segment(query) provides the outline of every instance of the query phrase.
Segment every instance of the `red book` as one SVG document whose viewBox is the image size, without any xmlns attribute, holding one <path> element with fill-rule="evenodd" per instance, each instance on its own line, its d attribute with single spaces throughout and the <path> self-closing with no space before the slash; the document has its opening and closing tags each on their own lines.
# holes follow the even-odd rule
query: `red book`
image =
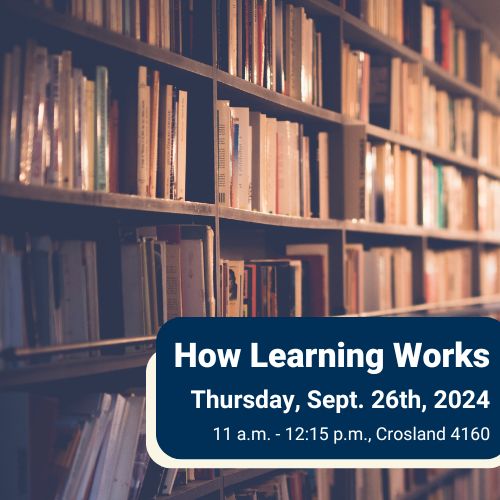
<svg viewBox="0 0 500 500">
<path fill-rule="evenodd" d="M 449 9 L 443 7 L 441 10 L 441 31 L 442 53 L 442 64 L 443 68 L 450 72 L 451 69 L 451 64 L 450 57 L 451 56 L 450 43 L 451 15 Z"/>
</svg>

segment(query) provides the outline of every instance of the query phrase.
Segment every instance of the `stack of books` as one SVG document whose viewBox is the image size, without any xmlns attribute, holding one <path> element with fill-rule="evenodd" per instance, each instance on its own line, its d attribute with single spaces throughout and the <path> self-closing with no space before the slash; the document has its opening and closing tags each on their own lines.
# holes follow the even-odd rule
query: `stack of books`
<svg viewBox="0 0 500 500">
<path fill-rule="evenodd" d="M 177 316 L 215 316 L 215 300 L 213 279 L 214 259 L 214 234 L 212 228 L 207 226 L 185 225 L 186 226 L 171 225 L 147 227 L 123 231 L 121 250 L 122 289 L 125 337 L 135 337 L 143 335 L 155 335 L 164 322 Z"/>
<path fill-rule="evenodd" d="M 218 40 L 218 68 L 253 83 L 311 104 L 323 106 L 322 62 L 323 60 L 322 35 L 317 29 L 315 21 L 307 16 L 303 7 L 297 7 L 283 0 L 245 0 L 239 1 L 217 0 Z"/>
<path fill-rule="evenodd" d="M 481 296 L 495 295 L 500 294 L 500 248 L 489 248 L 483 250 L 480 255 L 480 292 Z"/>
<path fill-rule="evenodd" d="M 13 182 L 97 191 L 116 191 L 118 182 L 118 104 L 109 98 L 110 93 L 107 68 L 98 65 L 92 79 L 87 78 L 80 69 L 73 67 L 72 54 L 69 50 L 56 55 L 49 54 L 48 49 L 29 40 L 23 51 L 18 45 L 4 55 L 3 66 L 1 130 L 0 180 Z"/>
<path fill-rule="evenodd" d="M 297 244 L 286 246 L 286 257 L 277 259 L 244 260 L 222 260 L 221 267 L 222 312 L 225 317 L 280 317 L 325 316 L 329 310 L 329 250 L 327 244 Z"/>
<path fill-rule="evenodd" d="M 375 247 L 365 250 L 362 244 L 347 244 L 346 249 L 345 273 L 346 279 L 346 313 L 351 314 L 357 314 L 365 312 L 380 311 L 405 307 L 413 305 L 413 288 L 412 255 L 411 251 L 403 247 Z"/>
<path fill-rule="evenodd" d="M 70 15 L 76 18 L 117 33 L 123 34 L 152 45 L 191 57 L 195 57 L 197 49 L 198 34 L 195 28 L 197 14 L 196 9 L 197 2 L 181 0 L 51 0 L 38 1 L 33 0 L 34 2 Z"/>
<path fill-rule="evenodd" d="M 478 113 L 478 159 L 481 164 L 490 167 L 495 167 L 500 169 L 500 143 L 499 139 L 500 135 L 500 115 L 496 115 L 485 110 L 480 110 Z"/>
<path fill-rule="evenodd" d="M 459 230 L 475 230 L 474 215 L 476 211 L 475 192 L 475 181 L 474 176 L 465 173 L 453 166 L 434 163 L 430 158 L 424 158 L 422 168 L 422 222 L 425 227 Z"/>
<path fill-rule="evenodd" d="M 500 99 L 500 56 L 496 53 L 487 40 L 483 40 L 481 43 L 481 86 L 484 93 L 491 99 Z"/>
<path fill-rule="evenodd" d="M 294 122 L 277 120 L 262 113 L 252 111 L 244 107 L 231 107 L 229 101 L 217 101 L 218 154 L 218 193 L 219 203 L 224 206 L 277 214 L 306 217 L 317 216 L 324 218 L 329 218 L 329 158 L 328 133 L 320 132 L 314 137 L 305 136 L 302 125 Z"/>
<path fill-rule="evenodd" d="M 424 258 L 424 278 L 425 286 L 424 287 L 425 299 L 427 303 L 436 304 L 472 297 L 472 248 L 455 248 L 453 249 L 430 249 L 426 250 Z"/>
<path fill-rule="evenodd" d="M 124 153 L 123 170 L 121 177 L 122 192 L 143 196 L 180 200 L 186 200 L 187 125 L 188 111 L 188 93 L 172 85 L 161 83 L 159 71 L 152 71 L 143 66 L 139 66 L 137 80 L 130 79 L 130 92 L 131 98 L 123 114 L 123 121 L 126 125 L 122 144 Z"/>
<path fill-rule="evenodd" d="M 473 140 L 475 127 L 474 113 L 472 99 L 454 97 L 443 90 L 439 90 L 431 84 L 428 78 L 424 76 L 422 85 L 423 103 L 422 113 L 426 118 L 425 128 L 423 126 L 423 139 L 426 144 L 464 156 L 473 157 Z"/>
<path fill-rule="evenodd" d="M 342 113 L 346 115 L 350 118 L 362 120 L 367 123 L 369 121 L 370 101 L 370 54 L 360 50 L 351 50 L 350 45 L 344 42 L 342 52 Z"/>
<path fill-rule="evenodd" d="M 456 26 L 449 8 L 443 6 L 439 3 L 434 1 L 430 1 L 422 3 L 422 30 L 421 34 L 422 40 L 422 53 L 425 58 L 435 62 L 451 73 L 459 78 L 466 80 L 468 77 L 468 34 L 466 29 Z"/>
<path fill-rule="evenodd" d="M 34 236 L 26 235 L 21 243 L 8 236 L 0 236 L 0 337 L 0 350 L 19 347 L 33 347 L 93 341 L 100 339 L 98 288 L 98 274 L 95 242 L 70 240 L 58 241 L 46 236 Z"/>
<path fill-rule="evenodd" d="M 479 230 L 483 231 L 500 232 L 500 181 L 483 175 L 479 175 L 478 180 L 478 214 Z"/>
</svg>

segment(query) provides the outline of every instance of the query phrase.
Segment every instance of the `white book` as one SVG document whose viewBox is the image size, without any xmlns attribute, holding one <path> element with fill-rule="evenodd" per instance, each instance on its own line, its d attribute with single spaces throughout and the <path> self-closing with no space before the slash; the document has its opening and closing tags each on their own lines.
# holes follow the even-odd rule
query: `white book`
<svg viewBox="0 0 500 500">
<path fill-rule="evenodd" d="M 147 83 L 147 67 L 141 66 L 138 73 L 138 108 L 137 125 L 138 129 L 137 146 L 137 194 L 140 196 L 147 196 L 149 181 L 150 142 L 150 88 Z"/>
<path fill-rule="evenodd" d="M 86 290 L 85 275 L 83 265 L 83 243 L 80 241 L 61 241 L 59 251 L 62 264 L 62 280 L 63 284 L 62 311 L 63 339 L 64 343 L 72 343 L 85 342 L 89 341 L 88 308 Z"/>
<path fill-rule="evenodd" d="M 327 132 L 318 132 L 318 155 L 319 191 L 319 214 L 320 218 L 330 218 L 329 195 L 329 187 L 330 183 L 329 174 L 329 137 Z"/>
<path fill-rule="evenodd" d="M 135 337 L 143 335 L 144 331 L 146 305 L 143 291 L 144 287 L 144 276 L 142 262 L 142 253 L 138 243 L 133 242 L 121 244 L 122 295 L 124 320 L 124 337 Z"/>
<path fill-rule="evenodd" d="M 110 498 L 111 488 L 113 483 L 112 479 L 118 462 L 118 455 L 123 437 L 124 422 L 126 421 L 129 411 L 129 405 L 126 398 L 119 394 L 115 396 L 115 403 L 112 413 L 110 425 L 106 433 L 96 466 L 91 490 L 89 496 L 89 500 L 98 500 L 104 498 Z"/>
<path fill-rule="evenodd" d="M 230 190 L 231 184 L 230 161 L 231 151 L 230 147 L 231 139 L 231 121 L 229 101 L 225 101 L 217 100 L 217 125 L 218 147 L 217 184 L 218 182 L 218 201 L 223 206 L 230 206 Z"/>
<path fill-rule="evenodd" d="M 266 135 L 266 173 L 267 171 L 266 180 L 267 178 L 266 188 L 267 208 L 270 213 L 276 213 L 277 165 L 277 119 L 268 117 L 266 121 L 267 122 Z"/>
<path fill-rule="evenodd" d="M 200 240 L 182 240 L 180 245 L 181 255 L 181 278 L 182 298 L 183 316 L 192 317 L 201 317 L 206 316 L 206 300 L 204 263 L 203 248 L 203 242 Z"/>
<path fill-rule="evenodd" d="M 131 485 L 133 471 L 137 446 L 139 438 L 141 424 L 145 408 L 145 396 L 132 396 L 127 399 L 128 407 L 128 412 L 127 417 L 124 421 L 121 434 L 122 438 L 118 444 L 119 449 L 117 454 L 118 458 L 112 484 L 110 487 L 109 500 L 119 500 L 127 498 Z"/>
<path fill-rule="evenodd" d="M 249 152 L 252 139 L 250 132 L 250 126 L 249 122 L 250 118 L 249 109 L 244 107 L 231 107 L 231 112 L 233 123 L 237 123 L 239 131 L 238 136 L 238 154 L 237 165 L 233 165 L 233 178 L 232 183 L 233 189 L 236 194 L 234 198 L 236 201 L 235 208 L 251 210 L 251 206 L 249 203 L 249 194 L 251 174 L 251 165 L 249 162 Z"/>
<path fill-rule="evenodd" d="M 186 200 L 186 162 L 187 140 L 187 121 L 188 99 L 187 91 L 179 90 L 177 132 L 177 162 L 176 185 L 177 199 L 182 200 Z"/>
<path fill-rule="evenodd" d="M 227 9 L 228 25 L 227 29 L 228 37 L 228 72 L 232 75 L 237 76 L 237 8 L 237 0 L 227 0 Z"/>
<path fill-rule="evenodd" d="M 290 166 L 292 159 L 292 153 L 288 143 L 289 135 L 289 122 L 283 121 L 278 121 L 277 124 L 278 147 L 277 170 L 277 213 L 286 215 L 290 215 L 290 199 L 291 195 L 289 187 L 290 187 Z"/>
<path fill-rule="evenodd" d="M 265 156 L 266 133 L 267 125 L 267 116 L 258 112 L 250 112 L 250 124 L 252 128 L 252 209 L 263 212 L 267 212 L 266 180 L 267 176 Z"/>
</svg>

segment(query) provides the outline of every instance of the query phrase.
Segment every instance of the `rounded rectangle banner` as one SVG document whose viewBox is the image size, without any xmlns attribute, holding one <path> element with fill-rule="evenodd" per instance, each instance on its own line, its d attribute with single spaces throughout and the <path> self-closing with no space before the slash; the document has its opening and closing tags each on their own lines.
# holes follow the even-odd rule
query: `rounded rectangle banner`
<svg viewBox="0 0 500 500">
<path fill-rule="evenodd" d="M 147 434 L 148 450 L 153 459 L 165 467 L 260 466 L 277 465 L 284 467 L 420 466 L 490 467 L 499 465 L 498 355 L 499 323 L 489 318 L 442 318 L 179 318 L 165 324 L 158 333 L 156 354 L 150 361 L 147 371 Z"/>
</svg>

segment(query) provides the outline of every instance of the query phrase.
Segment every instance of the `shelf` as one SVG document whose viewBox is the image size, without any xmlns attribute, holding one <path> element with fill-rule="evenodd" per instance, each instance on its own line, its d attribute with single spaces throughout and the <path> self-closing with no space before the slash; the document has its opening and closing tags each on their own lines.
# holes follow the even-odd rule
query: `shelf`
<svg viewBox="0 0 500 500">
<path fill-rule="evenodd" d="M 279 469 L 222 469 L 222 476 L 224 489 L 230 487 L 249 481 L 259 479 L 270 474 L 277 473 L 279 472 Z"/>
<path fill-rule="evenodd" d="M 422 149 L 422 144 L 419 140 L 375 125 L 371 124 L 366 124 L 366 129 L 367 135 L 389 142 L 393 143 L 398 144 L 407 148 L 419 151 Z"/>
<path fill-rule="evenodd" d="M 492 295 L 494 296 L 477 297 L 473 297 L 440 303 L 426 304 L 420 304 L 406 307 L 396 308 L 379 311 L 373 311 L 356 314 L 340 315 L 337 317 L 375 317 L 390 316 L 409 315 L 413 313 L 425 312 L 432 311 L 433 313 L 437 313 L 449 311 L 453 309 L 459 309 L 473 306 L 477 306 L 493 304 L 500 304 L 500 295 Z"/>
<path fill-rule="evenodd" d="M 233 105 L 233 100 L 245 98 L 245 105 L 251 107 L 252 109 L 262 107 L 258 111 L 277 114 L 280 119 L 282 114 L 291 119 L 316 122 L 320 121 L 329 124 L 340 124 L 342 121 L 342 116 L 338 113 L 329 109 L 305 103 L 299 100 L 271 90 L 256 84 L 247 81 L 239 77 L 231 75 L 226 72 L 221 70 L 216 70 L 216 77 L 219 87 L 219 99 L 224 98 L 230 100 Z"/>
<path fill-rule="evenodd" d="M 86 207 L 92 207 L 143 212 L 167 213 L 213 217 L 216 209 L 212 204 L 184 201 L 166 200 L 162 199 L 141 197 L 134 195 L 65 189 L 46 186 L 25 185 L 18 183 L 0 183 L 0 199 L 24 200 L 65 205 L 72 205 Z"/>
<path fill-rule="evenodd" d="M 213 78 L 213 67 L 170 51 L 139 41 L 132 37 L 117 33 L 78 19 L 69 15 L 39 6 L 24 0 L 1 0 L 0 5 L 0 11 L 6 12 L 7 15 L 13 15 L 77 36 L 104 46 L 111 47 L 121 52 L 136 56 L 188 73 L 196 78 Z"/>
<path fill-rule="evenodd" d="M 145 367 L 154 350 L 150 349 L 128 354 L 90 356 L 45 363 L 36 364 L 24 367 L 0 370 L 0 390 L 12 389 L 27 386 L 34 386 L 49 382 L 65 381 L 71 379 L 118 372 Z"/>
<path fill-rule="evenodd" d="M 308 218 L 258 212 L 227 207 L 219 207 L 219 214 L 220 218 L 226 221 L 241 222 L 251 223 L 264 225 L 297 228 L 310 229 L 337 230 L 342 229 L 342 221 L 331 219 Z"/>
</svg>

